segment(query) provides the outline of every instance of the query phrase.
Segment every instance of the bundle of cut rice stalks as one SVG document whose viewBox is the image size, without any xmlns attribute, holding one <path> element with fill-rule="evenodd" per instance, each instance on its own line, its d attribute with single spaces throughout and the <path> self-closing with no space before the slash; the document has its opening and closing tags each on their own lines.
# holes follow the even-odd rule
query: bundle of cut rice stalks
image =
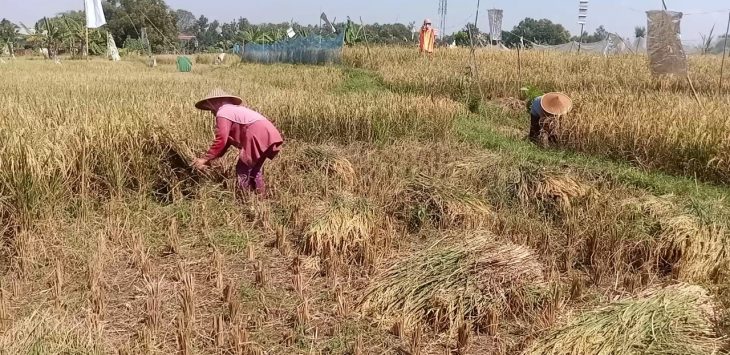
<svg viewBox="0 0 730 355">
<path fill-rule="evenodd" d="M 450 177 L 469 184 L 477 186 L 480 189 L 489 189 L 489 193 L 493 193 L 495 188 L 503 188 L 506 186 L 509 176 L 507 172 L 514 163 L 510 160 L 508 161 L 498 154 L 486 151 L 471 153 L 467 156 L 452 162 L 446 166 L 450 171 Z"/>
<path fill-rule="evenodd" d="M 225 162 L 215 162 L 203 170 L 198 170 L 191 167 L 190 164 L 197 156 L 195 151 L 191 145 L 186 143 L 184 139 L 180 140 L 175 140 L 169 133 L 164 133 L 151 137 L 154 141 L 148 144 L 158 150 L 162 146 L 162 154 L 159 166 L 161 170 L 157 177 L 161 177 L 166 174 L 174 174 L 179 178 L 186 175 L 193 178 L 204 177 L 209 180 L 218 183 L 225 181 L 229 177 L 228 171 L 233 164 L 228 164 Z M 161 167 L 165 167 L 171 171 L 167 172 Z"/>
<path fill-rule="evenodd" d="M 530 355 L 562 355 L 573 354 L 577 355 L 590 354 L 604 355 L 615 354 L 645 354 L 686 355 L 715 354 L 719 352 L 720 343 L 713 330 L 714 305 L 706 290 L 701 287 L 685 284 L 680 284 L 649 291 L 638 297 L 615 302 L 605 307 L 583 314 L 564 326 L 535 341 L 523 354 Z"/>
<path fill-rule="evenodd" d="M 377 228 L 378 220 L 376 210 L 367 200 L 349 195 L 336 196 L 329 206 L 318 211 L 312 223 L 308 224 L 304 232 L 305 244 L 305 253 L 323 256 L 341 256 L 354 261 L 365 264 L 371 263 L 375 258 L 375 253 L 379 244 Z"/>
<path fill-rule="evenodd" d="M 91 324 L 69 319 L 63 314 L 53 314 L 52 307 L 46 307 L 46 309 L 36 310 L 27 317 L 15 321 L 0 334 L 0 354 L 50 354 L 73 353 L 83 354 L 102 353 L 105 349 L 104 344 L 99 342 L 101 338 L 95 335 Z"/>
<path fill-rule="evenodd" d="M 492 235 L 484 233 L 460 237 L 464 240 L 457 245 L 427 250 L 405 260 L 400 260 L 376 279 L 359 303 L 360 309 L 366 314 L 374 317 L 385 326 L 398 324 L 408 330 L 422 323 L 430 324 L 436 331 L 448 331 L 450 336 L 454 335 L 455 330 L 465 322 L 479 329 L 495 329 L 502 314 L 519 314 L 521 305 L 530 304 L 529 299 L 539 295 L 544 286 L 543 268 L 532 251 L 526 247 L 509 243 L 496 242 Z"/>
<path fill-rule="evenodd" d="M 308 166 L 303 166 L 304 170 L 311 170 L 322 171 L 328 176 L 336 177 L 344 186 L 350 188 L 354 185 L 356 178 L 356 173 L 351 162 L 340 154 L 334 147 L 322 145 L 306 147 L 303 151 L 304 158 L 301 160 Z"/>
<path fill-rule="evenodd" d="M 545 207 L 553 207 L 562 212 L 565 212 L 570 209 L 575 201 L 581 198 L 588 196 L 593 190 L 589 185 L 577 179 L 569 173 L 561 172 L 554 172 L 538 169 L 521 168 L 517 177 L 517 181 L 512 184 L 511 189 L 519 201 L 524 204 L 536 203 Z"/>
<path fill-rule="evenodd" d="M 673 273 L 681 280 L 700 282 L 711 280 L 721 271 L 730 265 L 730 257 L 727 246 L 729 242 L 726 226 L 714 220 L 710 222 L 705 222 L 695 215 L 688 213 L 674 203 L 669 196 L 660 197 L 651 196 L 623 201 L 624 206 L 633 206 L 652 219 L 657 226 L 658 247 L 657 254 L 665 262 L 671 265 Z"/>
<path fill-rule="evenodd" d="M 398 204 L 397 215 L 408 223 L 411 230 L 419 230 L 425 223 L 430 223 L 439 228 L 463 227 L 476 229 L 490 225 L 494 219 L 493 212 L 484 200 L 444 181 L 437 180 L 431 177 L 419 173 L 409 181 L 396 198 Z"/>
</svg>

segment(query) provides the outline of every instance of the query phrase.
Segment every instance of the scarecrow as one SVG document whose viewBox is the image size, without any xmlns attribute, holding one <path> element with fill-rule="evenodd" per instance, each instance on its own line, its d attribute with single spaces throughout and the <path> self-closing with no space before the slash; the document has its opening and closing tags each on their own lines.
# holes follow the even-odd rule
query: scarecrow
<svg viewBox="0 0 730 355">
<path fill-rule="evenodd" d="M 425 19 L 420 31 L 419 42 L 420 53 L 423 54 L 425 53 L 430 55 L 433 54 L 436 40 L 436 30 L 432 26 L 430 19 Z"/>
</svg>

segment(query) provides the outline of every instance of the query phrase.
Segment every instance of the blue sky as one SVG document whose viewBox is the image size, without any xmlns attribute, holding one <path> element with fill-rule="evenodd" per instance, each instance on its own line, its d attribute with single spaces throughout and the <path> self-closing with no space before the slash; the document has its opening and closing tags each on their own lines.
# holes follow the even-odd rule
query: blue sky
<svg viewBox="0 0 730 355">
<path fill-rule="evenodd" d="M 173 8 L 184 8 L 198 15 L 203 14 L 212 19 L 227 21 L 243 16 L 254 22 L 284 22 L 292 19 L 301 23 L 318 23 L 318 15 L 323 10 L 331 18 L 343 19 L 348 15 L 357 21 L 361 15 L 365 22 L 399 22 L 420 21 L 427 17 L 438 23 L 438 0 L 282 0 L 166 0 L 167 4 Z M 486 8 L 500 8 L 505 10 L 504 29 L 510 29 L 524 17 L 545 18 L 564 24 L 574 35 L 580 31 L 577 22 L 577 0 L 572 1 L 558 0 L 549 1 L 539 0 L 482 0 L 479 27 L 487 30 Z M 601 23 L 610 31 L 626 36 L 633 35 L 633 26 L 646 24 L 645 10 L 660 8 L 661 0 L 591 0 L 587 28 L 590 32 Z M 730 0 L 666 0 L 670 9 L 686 12 L 682 27 L 683 40 L 698 41 L 701 33 L 707 33 L 715 23 L 717 33 L 725 30 L 730 9 Z M 0 18 L 5 17 L 15 22 L 23 22 L 29 26 L 42 16 L 51 15 L 70 9 L 83 9 L 83 0 L 0 0 Z M 450 0 L 446 32 L 456 31 L 468 21 L 473 21 L 477 0 Z"/>
</svg>

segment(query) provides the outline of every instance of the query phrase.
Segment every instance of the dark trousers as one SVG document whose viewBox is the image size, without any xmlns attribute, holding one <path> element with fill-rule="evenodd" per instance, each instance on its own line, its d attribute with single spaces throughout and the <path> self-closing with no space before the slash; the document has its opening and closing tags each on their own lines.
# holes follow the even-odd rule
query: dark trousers
<svg viewBox="0 0 730 355">
<path fill-rule="evenodd" d="M 236 166 L 236 170 L 240 191 L 250 191 L 255 192 L 260 195 L 265 195 L 266 189 L 263 174 L 263 165 L 267 157 L 262 157 L 252 166 L 247 166 L 240 158 Z"/>
<path fill-rule="evenodd" d="M 529 135 L 529 139 L 534 142 L 536 142 L 539 140 L 540 130 L 541 129 L 540 124 L 540 117 L 535 115 L 531 115 L 531 122 Z"/>
</svg>

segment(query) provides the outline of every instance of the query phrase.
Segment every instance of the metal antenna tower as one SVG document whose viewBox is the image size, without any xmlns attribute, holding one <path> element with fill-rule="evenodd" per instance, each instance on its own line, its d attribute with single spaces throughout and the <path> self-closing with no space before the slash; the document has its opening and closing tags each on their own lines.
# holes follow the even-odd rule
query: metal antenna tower
<svg viewBox="0 0 730 355">
<path fill-rule="evenodd" d="M 438 9 L 439 15 L 439 28 L 438 28 L 440 36 L 443 38 L 446 34 L 446 22 L 447 14 L 448 0 L 439 0 L 439 11 Z"/>
</svg>

